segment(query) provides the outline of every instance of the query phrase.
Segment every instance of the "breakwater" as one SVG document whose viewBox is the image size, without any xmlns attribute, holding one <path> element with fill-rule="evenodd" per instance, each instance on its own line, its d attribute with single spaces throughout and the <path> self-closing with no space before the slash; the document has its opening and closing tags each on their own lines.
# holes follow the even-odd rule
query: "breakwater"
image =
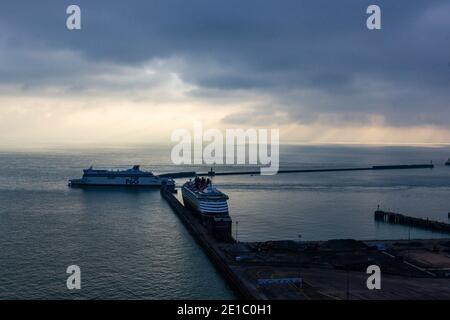
<svg viewBox="0 0 450 320">
<path fill-rule="evenodd" d="M 282 174 L 297 173 L 334 172 L 357 171 L 396 170 L 419 169 L 430 169 L 434 168 L 434 165 L 430 163 L 431 164 L 423 164 L 401 165 L 383 165 L 367 167 L 345 168 L 328 168 L 306 169 L 300 169 L 280 170 L 276 173 Z M 182 178 L 198 176 L 219 176 L 242 175 L 251 175 L 260 174 L 260 170 L 256 171 L 255 170 L 249 171 L 236 171 L 220 172 L 216 172 L 211 169 L 210 171 L 206 172 L 178 172 L 162 174 L 160 175 L 161 177 L 178 178 Z"/>
<path fill-rule="evenodd" d="M 221 243 L 208 232 L 208 229 L 203 226 L 198 218 L 189 210 L 183 206 L 173 194 L 171 190 L 165 187 L 161 187 L 161 194 L 190 233 L 203 249 L 206 254 L 211 260 L 231 287 L 240 298 L 253 300 L 259 298 L 246 287 L 241 279 L 232 271 L 223 251 L 220 247 Z M 231 243 L 236 241 L 230 236 L 226 242 Z"/>
<path fill-rule="evenodd" d="M 413 217 L 393 212 L 388 212 L 380 210 L 377 210 L 373 213 L 376 220 L 382 221 L 394 224 L 398 224 L 420 228 L 430 230 L 441 232 L 450 233 L 450 224 L 442 222 L 427 219 Z"/>
</svg>

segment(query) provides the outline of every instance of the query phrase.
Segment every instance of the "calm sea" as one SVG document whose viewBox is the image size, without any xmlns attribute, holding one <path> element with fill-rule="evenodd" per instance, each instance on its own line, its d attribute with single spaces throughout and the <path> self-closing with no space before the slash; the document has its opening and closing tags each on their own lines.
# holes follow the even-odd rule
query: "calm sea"
<svg viewBox="0 0 450 320">
<path fill-rule="evenodd" d="M 73 299 L 95 298 L 104 299 L 229 299 L 235 297 L 206 257 L 161 197 L 158 190 L 73 189 L 67 188 L 67 179 L 80 177 L 82 169 L 90 166 L 110 168 L 127 168 L 136 163 L 157 173 L 191 170 L 208 171 L 207 167 L 180 167 L 171 165 L 169 147 L 149 147 L 72 150 L 59 149 L 24 152 L 0 152 L 0 298 Z M 240 176 L 214 177 L 215 184 L 230 196 L 230 207 L 233 220 L 238 222 L 237 237 L 241 241 L 284 239 L 320 240 L 334 238 L 380 239 L 445 237 L 445 235 L 406 227 L 389 225 L 373 221 L 373 212 L 378 206 L 403 213 L 447 222 L 450 209 L 450 168 L 442 165 L 450 155 L 450 147 L 364 147 L 342 146 L 282 146 L 281 151 L 282 168 L 306 168 L 367 166 L 389 164 L 435 163 L 436 168 L 417 170 L 315 173 L 269 176 Z M 72 264 L 80 265 L 82 274 L 82 289 L 74 292 L 66 289 L 66 267 Z M 214 170 L 236 170 L 249 168 L 222 166 Z"/>
</svg>

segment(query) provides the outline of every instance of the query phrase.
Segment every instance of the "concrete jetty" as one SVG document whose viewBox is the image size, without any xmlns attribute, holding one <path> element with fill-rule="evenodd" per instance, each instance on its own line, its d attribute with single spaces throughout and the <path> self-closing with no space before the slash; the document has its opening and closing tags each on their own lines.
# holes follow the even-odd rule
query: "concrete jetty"
<svg viewBox="0 0 450 320">
<path fill-rule="evenodd" d="M 404 215 L 399 213 L 391 212 L 381 210 L 377 210 L 373 213 L 376 220 L 382 221 L 394 224 L 398 224 L 420 228 L 439 232 L 450 233 L 450 224 L 433 220 L 420 218 Z"/>
<path fill-rule="evenodd" d="M 207 228 L 202 225 L 199 219 L 197 219 L 193 213 L 182 205 L 169 189 L 164 186 L 161 190 L 161 194 L 190 233 L 203 249 L 206 254 L 211 260 L 221 273 L 228 283 L 239 296 L 240 298 L 247 299 L 257 299 L 253 292 L 249 291 L 245 285 L 241 281 L 232 271 L 227 263 L 222 251 L 220 248 L 220 242 L 212 235 L 208 232 Z M 235 242 L 230 233 L 229 240 L 223 243 Z"/>
</svg>

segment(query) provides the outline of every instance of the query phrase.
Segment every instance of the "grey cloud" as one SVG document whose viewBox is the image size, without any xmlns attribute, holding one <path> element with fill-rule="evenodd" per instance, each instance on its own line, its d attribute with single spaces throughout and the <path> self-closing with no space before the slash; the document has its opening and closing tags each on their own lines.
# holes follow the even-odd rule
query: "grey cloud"
<svg viewBox="0 0 450 320">
<path fill-rule="evenodd" d="M 376 1 L 382 8 L 383 30 L 369 32 L 365 27 L 365 9 L 373 2 L 364 0 L 319 1 L 267 1 L 253 0 L 239 1 L 193 0 L 137 1 L 75 1 L 82 7 L 83 27 L 82 32 L 68 32 L 65 28 L 65 9 L 72 1 L 30 1 L 17 0 L 4 3 L 0 12 L 0 25 L 4 36 L 0 38 L 0 84 L 16 83 L 28 88 L 66 83 L 72 91 L 100 87 L 106 90 L 151 86 L 153 82 L 126 81 L 117 83 L 99 80 L 98 74 L 119 74 L 122 67 L 139 69 L 152 60 L 178 58 L 185 63 L 173 66 L 175 72 L 185 81 L 198 87 L 189 94 L 214 103 L 214 94 L 231 97 L 237 91 L 246 91 L 267 96 L 272 109 L 245 109 L 240 116 L 231 116 L 223 121 L 234 122 L 243 119 L 265 121 L 267 114 L 279 112 L 287 114 L 289 121 L 307 123 L 327 118 L 337 123 L 368 122 L 372 115 L 383 115 L 389 125 L 433 124 L 446 127 L 450 119 L 449 105 L 450 97 L 450 26 L 448 17 L 450 6 L 446 0 L 415 1 Z M 76 52 L 79 58 L 71 59 L 51 56 L 56 52 Z"/>
</svg>

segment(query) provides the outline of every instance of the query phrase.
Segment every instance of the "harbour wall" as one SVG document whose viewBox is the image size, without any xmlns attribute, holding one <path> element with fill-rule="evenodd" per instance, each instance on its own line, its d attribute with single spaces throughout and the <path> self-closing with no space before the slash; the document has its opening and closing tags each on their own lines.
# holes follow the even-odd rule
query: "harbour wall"
<svg viewBox="0 0 450 320">
<path fill-rule="evenodd" d="M 233 272 L 224 258 L 218 246 L 220 243 L 212 236 L 208 232 L 206 228 L 202 226 L 199 219 L 195 217 L 191 211 L 185 208 L 173 194 L 172 192 L 165 187 L 161 187 L 161 195 L 167 202 L 174 212 L 197 242 L 202 248 L 206 254 L 211 260 L 230 286 L 241 299 L 247 299 L 254 300 L 258 299 L 245 285 L 234 272 Z"/>
<path fill-rule="evenodd" d="M 431 164 L 423 164 L 401 165 L 383 165 L 367 167 L 345 168 L 329 168 L 307 169 L 302 169 L 280 170 L 276 173 L 307 173 L 330 172 L 360 171 L 390 170 L 395 170 L 418 169 L 430 169 L 434 168 L 434 165 L 430 163 Z M 197 176 L 219 176 L 242 175 L 253 175 L 260 174 L 260 171 L 238 171 L 218 172 L 212 171 L 206 172 L 180 172 L 161 174 L 160 177 L 177 178 L 185 178 Z"/>
</svg>

